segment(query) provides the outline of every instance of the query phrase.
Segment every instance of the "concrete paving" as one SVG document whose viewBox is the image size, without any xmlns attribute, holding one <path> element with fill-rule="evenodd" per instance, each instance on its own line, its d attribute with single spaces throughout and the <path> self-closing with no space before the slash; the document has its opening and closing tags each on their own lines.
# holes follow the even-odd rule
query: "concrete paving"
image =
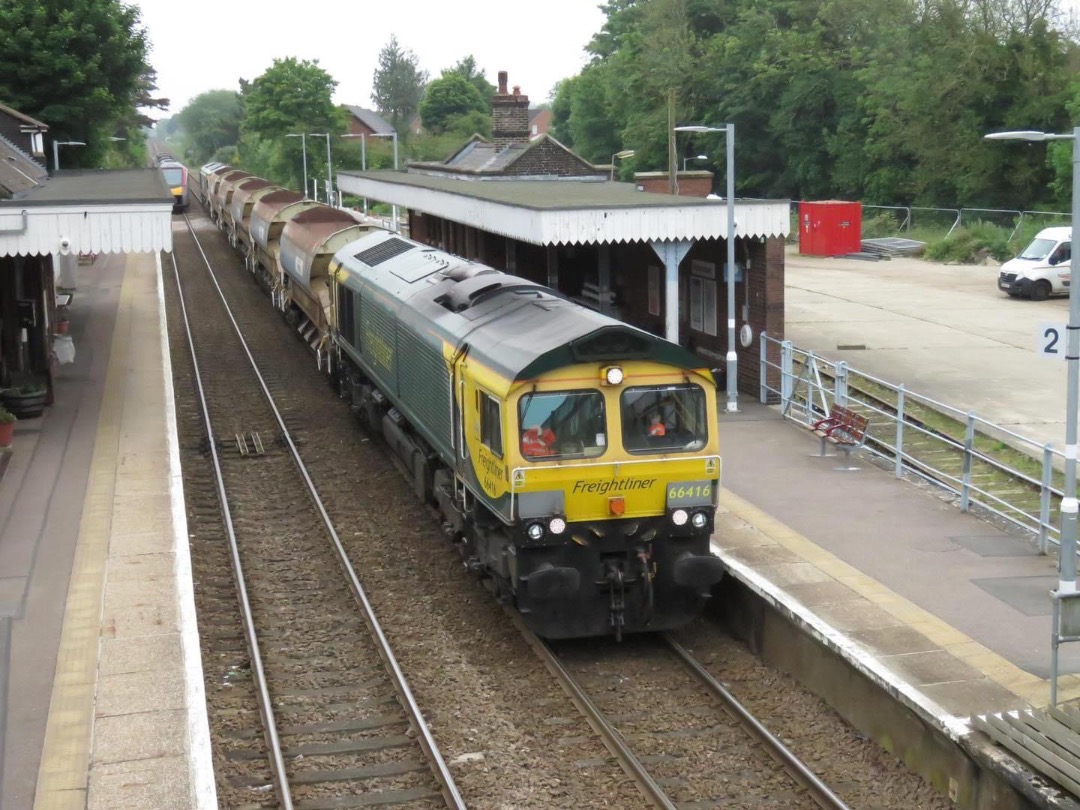
<svg viewBox="0 0 1080 810">
<path fill-rule="evenodd" d="M 70 316 L 77 360 L 58 370 L 57 401 L 41 419 L 18 423 L 10 465 L 0 486 L 0 506 L 6 517 L 0 528 L 0 652 L 4 759 L 0 806 L 16 810 L 213 807 L 215 800 L 182 495 L 157 256 L 105 256 L 83 271 Z"/>
<path fill-rule="evenodd" d="M 75 363 L 58 367 L 55 381 L 56 401 L 41 418 L 18 421 L 9 465 L 0 488 L 0 573 L 0 619 L 10 634 L 8 657 L 0 665 L 7 673 L 7 687 L 0 696 L 0 706 L 6 699 L 6 712 L 0 712 L 3 760 L 0 805 L 7 810 L 25 810 L 32 807 L 57 658 L 72 562 L 78 535 L 124 271 L 123 258 L 102 259 L 94 265 L 94 281 L 83 285 L 71 310 L 70 331 L 77 348 Z"/>
<path fill-rule="evenodd" d="M 981 417 L 1041 443 L 1050 442 L 1060 449 L 1064 446 L 1066 402 L 1066 363 L 1043 359 L 1036 350 L 1040 323 L 1068 321 L 1068 299 L 1056 298 L 1041 302 L 1011 298 L 996 289 L 998 266 L 942 265 L 908 257 L 876 262 L 847 259 L 805 257 L 790 249 L 786 258 L 786 337 L 796 345 L 885 379 L 965 411 L 973 410 Z"/>
</svg>

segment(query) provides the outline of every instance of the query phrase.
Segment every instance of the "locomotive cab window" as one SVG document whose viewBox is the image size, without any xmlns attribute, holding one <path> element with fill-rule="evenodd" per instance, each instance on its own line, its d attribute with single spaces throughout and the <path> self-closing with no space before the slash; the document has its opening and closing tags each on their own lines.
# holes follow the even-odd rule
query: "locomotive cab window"
<svg viewBox="0 0 1080 810">
<path fill-rule="evenodd" d="M 482 392 L 478 392 L 479 402 L 479 414 L 481 443 L 488 447 L 499 457 L 503 457 L 503 447 L 501 425 L 501 408 L 498 400 Z"/>
<path fill-rule="evenodd" d="M 593 458 L 603 454 L 607 446 L 607 436 L 604 398 L 600 392 L 592 390 L 565 392 L 527 393 L 519 400 L 520 450 L 525 459 L 539 461 L 572 458 Z"/>
<path fill-rule="evenodd" d="M 699 451 L 705 447 L 708 439 L 706 398 L 703 389 L 699 385 L 684 384 L 626 388 L 620 398 L 623 429 L 623 446 L 628 452 L 642 454 L 650 453 Z"/>
</svg>

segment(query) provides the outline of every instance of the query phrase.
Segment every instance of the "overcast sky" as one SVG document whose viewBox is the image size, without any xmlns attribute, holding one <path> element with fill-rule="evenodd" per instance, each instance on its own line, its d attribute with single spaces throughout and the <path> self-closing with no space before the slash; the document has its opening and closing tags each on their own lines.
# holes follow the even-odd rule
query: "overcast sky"
<svg viewBox="0 0 1080 810">
<path fill-rule="evenodd" d="M 395 33 L 403 49 L 412 51 L 432 78 L 471 53 L 491 84 L 497 84 L 497 72 L 507 70 L 510 86 L 518 85 L 534 104 L 545 102 L 558 80 L 577 74 L 585 63 L 584 47 L 605 21 L 597 0 L 386 0 L 376 3 L 352 0 L 302 0 L 285 4 L 241 2 L 234 0 L 128 0 L 139 9 L 151 42 L 150 62 L 157 72 L 158 96 L 170 98 L 173 114 L 199 93 L 213 89 L 239 89 L 239 78 L 252 80 L 269 68 L 273 60 L 289 57 L 314 60 L 338 82 L 334 102 L 372 108 L 372 80 L 380 51 Z M 284 13 L 271 14 L 276 6 Z"/>
</svg>

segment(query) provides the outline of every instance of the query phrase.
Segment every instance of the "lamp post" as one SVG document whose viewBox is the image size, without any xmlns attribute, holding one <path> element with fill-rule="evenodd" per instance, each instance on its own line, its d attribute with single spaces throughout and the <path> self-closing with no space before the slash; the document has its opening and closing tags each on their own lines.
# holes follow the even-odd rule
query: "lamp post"
<svg viewBox="0 0 1080 810">
<path fill-rule="evenodd" d="M 736 323 L 735 310 L 735 217 L 734 151 L 735 123 L 728 123 L 720 127 L 712 127 L 697 125 L 674 127 L 674 131 L 703 133 L 722 132 L 726 135 L 727 235 L 727 317 L 726 390 L 727 401 L 725 410 L 729 413 L 738 413 L 737 372 L 737 354 L 735 348 L 735 327 Z"/>
<path fill-rule="evenodd" d="M 341 135 L 341 137 L 346 139 L 355 138 L 361 139 L 361 157 L 362 171 L 366 171 L 366 133 L 349 133 Z M 366 197 L 363 200 L 363 212 L 366 217 L 368 213 L 368 201 Z"/>
<path fill-rule="evenodd" d="M 1065 480 L 1061 507 L 1061 540 L 1058 565 L 1059 575 L 1058 595 L 1077 593 L 1076 579 L 1077 571 L 1076 561 L 1078 502 L 1076 493 L 1078 393 L 1080 389 L 1080 296 L 1076 289 L 1080 279 L 1077 269 L 1078 261 L 1070 263 L 1069 302 L 1069 315 L 1066 350 L 1067 370 L 1067 401 L 1065 455 Z M 1071 218 L 1073 239 L 1080 219 L 1080 127 L 1075 127 L 1071 133 L 1057 134 L 1034 131 L 1012 131 L 986 134 L 985 139 L 1037 141 L 1073 140 L 1072 159 L 1072 201 Z"/>
<path fill-rule="evenodd" d="M 328 131 L 327 133 L 307 133 L 312 137 L 325 137 L 327 150 L 327 192 L 328 204 L 333 205 L 332 190 L 333 190 L 332 169 L 331 157 L 330 134 Z"/>
<path fill-rule="evenodd" d="M 86 146 L 85 142 L 75 141 L 58 141 L 54 140 L 53 143 L 54 171 L 59 171 L 59 146 Z"/>
<path fill-rule="evenodd" d="M 372 133 L 370 137 L 392 137 L 393 144 L 394 171 L 398 170 L 399 166 L 398 159 L 398 133 L 394 130 L 389 133 Z M 392 227 L 395 232 L 399 230 L 398 213 L 398 207 L 395 203 L 392 207 Z"/>
<path fill-rule="evenodd" d="M 708 155 L 696 155 L 698 156 L 688 157 L 683 159 L 683 171 L 685 172 L 687 169 L 687 164 L 689 160 L 708 160 Z"/>
<path fill-rule="evenodd" d="M 622 150 L 612 155 L 610 180 L 614 181 L 615 165 L 615 160 L 620 158 L 620 160 L 629 158 L 635 156 L 635 150 L 629 149 L 631 150 Z"/>
<path fill-rule="evenodd" d="M 303 170 L 303 193 L 306 198 L 308 192 L 307 181 L 306 150 L 306 133 L 290 133 L 285 136 L 288 137 L 300 137 L 302 142 Z"/>
</svg>

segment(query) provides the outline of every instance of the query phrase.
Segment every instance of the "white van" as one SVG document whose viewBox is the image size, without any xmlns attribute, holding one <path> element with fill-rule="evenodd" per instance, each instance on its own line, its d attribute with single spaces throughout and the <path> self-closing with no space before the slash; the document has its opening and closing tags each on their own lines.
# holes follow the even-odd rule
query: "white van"
<svg viewBox="0 0 1080 810">
<path fill-rule="evenodd" d="M 1071 227 L 1052 227 L 1040 231 L 1030 245 L 1017 257 L 1010 260 L 1001 266 L 998 282 L 999 289 L 1014 297 L 1020 296 L 1029 297 L 1033 300 L 1044 300 L 1051 295 L 1068 295 L 1071 265 Z"/>
</svg>

